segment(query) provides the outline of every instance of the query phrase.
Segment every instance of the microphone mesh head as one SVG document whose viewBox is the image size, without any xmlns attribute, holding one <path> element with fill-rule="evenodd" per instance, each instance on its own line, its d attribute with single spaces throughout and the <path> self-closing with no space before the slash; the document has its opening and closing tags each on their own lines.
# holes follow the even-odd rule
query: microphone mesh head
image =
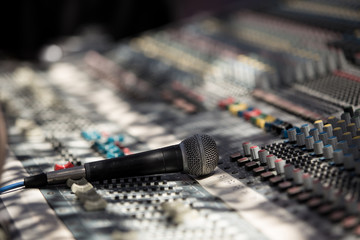
<svg viewBox="0 0 360 240">
<path fill-rule="evenodd" d="M 184 172 L 197 176 L 202 176 L 207 175 L 213 172 L 218 163 L 219 156 L 215 140 L 211 137 L 207 135 L 202 135 L 197 134 L 184 140 L 180 144 L 182 150 L 184 165 Z"/>
</svg>

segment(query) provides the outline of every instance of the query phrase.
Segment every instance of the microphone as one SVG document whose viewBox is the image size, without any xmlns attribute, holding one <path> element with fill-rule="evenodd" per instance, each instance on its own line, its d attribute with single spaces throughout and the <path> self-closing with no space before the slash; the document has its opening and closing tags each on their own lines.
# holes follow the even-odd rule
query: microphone
<svg viewBox="0 0 360 240">
<path fill-rule="evenodd" d="M 168 173 L 181 172 L 196 176 L 206 176 L 213 172 L 218 163 L 219 156 L 215 140 L 210 136 L 203 134 L 197 134 L 184 140 L 179 144 L 157 149 L 121 157 L 87 163 L 82 166 L 39 174 L 34 176 L 26 177 L 24 180 L 25 187 L 38 187 L 50 184 L 64 183 L 68 178 L 76 179 L 85 178 L 89 181 L 125 177 Z"/>
</svg>

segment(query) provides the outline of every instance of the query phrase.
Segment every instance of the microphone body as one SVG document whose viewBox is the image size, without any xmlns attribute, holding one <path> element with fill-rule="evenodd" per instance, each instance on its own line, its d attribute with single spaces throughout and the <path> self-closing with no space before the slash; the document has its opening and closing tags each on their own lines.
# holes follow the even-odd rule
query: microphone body
<svg viewBox="0 0 360 240">
<path fill-rule="evenodd" d="M 214 139 L 207 135 L 199 135 L 197 134 L 184 140 L 179 144 L 126 156 L 93 162 L 87 163 L 82 166 L 39 174 L 34 176 L 26 177 L 24 180 L 25 187 L 38 187 L 50 184 L 64 183 L 68 178 L 78 179 L 83 177 L 90 181 L 123 177 L 138 176 L 178 172 L 182 172 L 197 176 L 204 176 L 212 173 L 217 165 L 219 157 L 216 145 Z"/>
<path fill-rule="evenodd" d="M 108 178 L 126 177 L 135 176 L 149 175 L 163 173 L 183 172 L 183 160 L 181 150 L 179 145 L 174 145 L 159 149 L 143 152 L 122 157 L 109 159 L 105 161 L 102 160 L 84 164 L 86 177 L 87 180 L 96 180 Z"/>
</svg>

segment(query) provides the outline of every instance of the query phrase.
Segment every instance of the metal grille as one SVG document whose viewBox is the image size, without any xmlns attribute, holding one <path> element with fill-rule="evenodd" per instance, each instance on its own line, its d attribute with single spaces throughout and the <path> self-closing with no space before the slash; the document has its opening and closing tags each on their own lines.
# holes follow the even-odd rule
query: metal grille
<svg viewBox="0 0 360 240">
<path fill-rule="evenodd" d="M 219 157 L 217 149 L 216 144 L 213 138 L 207 135 L 195 135 L 191 137 L 184 140 L 181 144 L 183 144 L 188 167 L 188 173 L 193 175 L 200 176 L 206 175 L 211 173 L 217 165 Z"/>
</svg>

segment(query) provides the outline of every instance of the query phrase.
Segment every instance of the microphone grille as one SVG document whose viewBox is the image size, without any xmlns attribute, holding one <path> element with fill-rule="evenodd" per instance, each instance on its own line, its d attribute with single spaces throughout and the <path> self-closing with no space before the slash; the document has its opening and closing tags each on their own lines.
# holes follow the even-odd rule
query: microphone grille
<svg viewBox="0 0 360 240">
<path fill-rule="evenodd" d="M 213 172 L 218 163 L 219 156 L 215 140 L 211 137 L 207 135 L 203 134 L 197 134 L 182 141 L 180 145 L 183 153 L 184 165 L 184 171 L 192 175 L 198 176 L 202 176 L 207 175 Z"/>
</svg>

